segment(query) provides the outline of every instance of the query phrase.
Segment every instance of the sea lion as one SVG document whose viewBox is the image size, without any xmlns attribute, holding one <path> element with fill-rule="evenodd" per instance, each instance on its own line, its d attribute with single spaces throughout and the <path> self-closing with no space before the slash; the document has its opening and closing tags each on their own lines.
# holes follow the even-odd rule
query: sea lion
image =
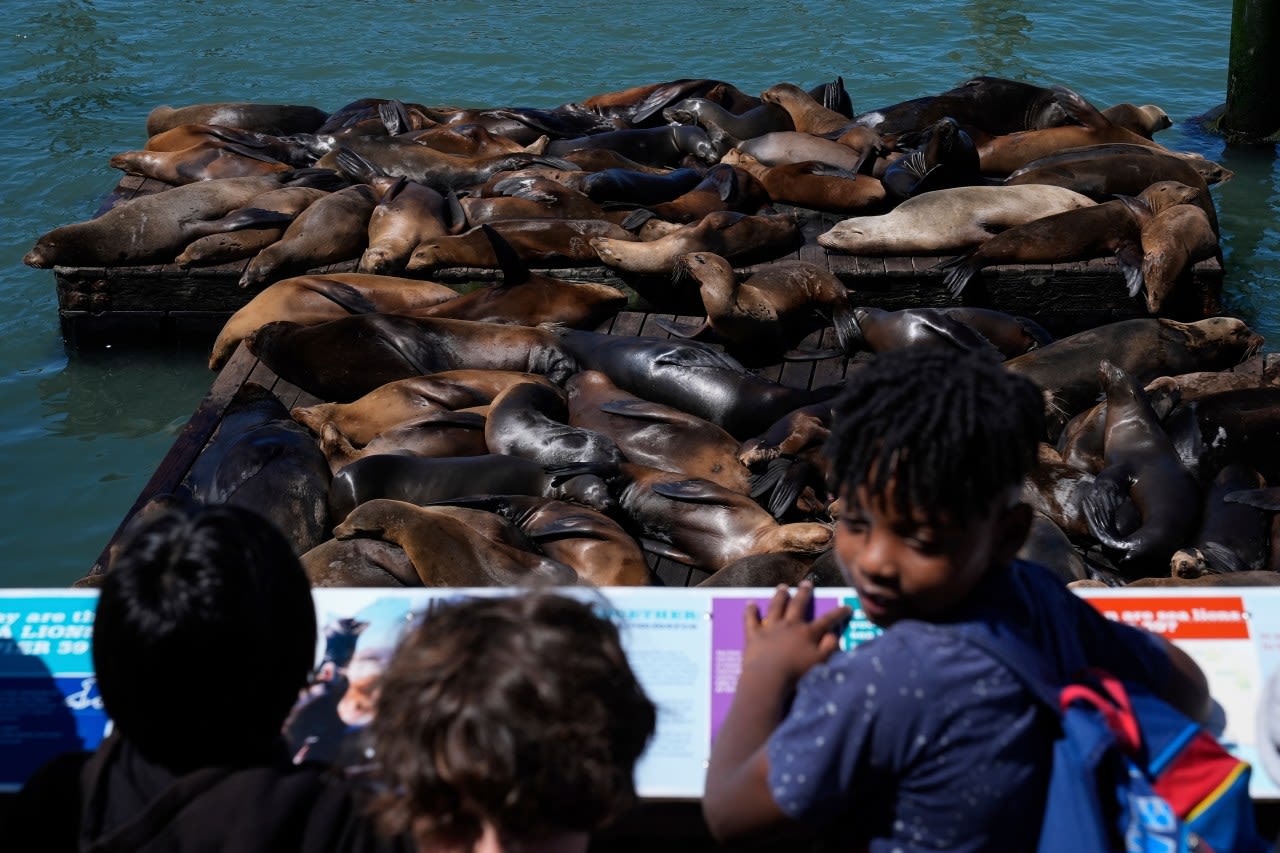
<svg viewBox="0 0 1280 853">
<path fill-rule="evenodd" d="M 703 479 L 740 494 L 750 494 L 750 472 L 735 456 L 739 441 L 712 422 L 670 406 L 645 400 L 619 388 L 603 372 L 585 370 L 570 377 L 565 384 L 569 409 L 568 423 L 609 437 L 627 461 Z"/>
<path fill-rule="evenodd" d="M 1172 576 L 1190 579 L 1204 574 L 1263 570 L 1267 567 L 1270 544 L 1270 522 L 1265 512 L 1248 504 L 1225 500 L 1230 493 L 1260 488 L 1266 484 L 1260 474 L 1244 465 L 1228 464 L 1218 472 L 1206 493 L 1198 531 L 1191 545 L 1176 552 L 1169 561 Z"/>
<path fill-rule="evenodd" d="M 570 281 L 526 271 L 519 279 L 507 275 L 502 281 L 477 289 L 426 311 L 424 316 L 535 326 L 549 323 L 584 329 L 594 329 L 626 306 L 629 297 L 622 291 L 603 283 Z"/>
<path fill-rule="evenodd" d="M 312 203 L 293 220 L 279 241 L 264 249 L 249 262 L 239 280 L 239 287 L 256 286 L 277 278 L 295 274 L 327 264 L 359 257 L 368 244 L 368 222 L 378 199 L 373 189 L 365 184 L 358 184 L 330 194 Z"/>
<path fill-rule="evenodd" d="M 251 257 L 280 239 L 291 222 L 312 203 L 329 195 L 327 191 L 309 187 L 285 187 L 256 196 L 249 207 L 237 208 L 218 221 L 209 223 L 209 229 L 219 225 L 225 230 L 200 237 L 191 242 L 173 259 L 181 267 L 219 264 Z"/>
<path fill-rule="evenodd" d="M 420 586 L 421 581 L 408 556 L 398 545 L 380 540 L 363 538 L 344 540 L 328 539 L 301 555 L 299 559 L 313 587 L 373 587 Z"/>
<path fill-rule="evenodd" d="M 977 148 L 969 134 L 963 130 L 954 118 L 945 117 L 923 129 L 920 143 L 903 156 L 893 160 L 886 168 L 881 179 L 889 196 L 899 201 L 921 193 L 939 189 L 989 183 L 981 175 Z"/>
<path fill-rule="evenodd" d="M 1020 180 L 1029 172 L 1040 172 L 1056 166 L 1066 167 L 1091 161 L 1097 164 L 1106 164 L 1113 158 L 1122 158 L 1115 163 L 1120 166 L 1116 171 L 1123 175 L 1126 163 L 1130 170 L 1137 168 L 1123 158 L 1155 158 L 1157 166 L 1164 161 L 1173 160 L 1189 166 L 1210 186 L 1230 180 L 1233 174 L 1230 170 L 1196 152 L 1173 151 L 1166 148 L 1122 143 L 1103 143 L 1065 149 L 1032 161 L 1011 173 L 1005 182 L 1014 183 Z"/>
<path fill-rule="evenodd" d="M 226 363 L 241 340 L 265 323 L 286 320 L 303 325 L 312 325 L 359 313 L 387 313 L 413 315 L 423 309 L 458 297 L 457 292 L 444 285 L 426 281 L 360 273 L 331 273 L 327 274 L 297 276 L 280 280 L 263 289 L 228 319 L 213 344 L 209 361 L 209 369 L 218 370 Z"/>
<path fill-rule="evenodd" d="M 182 483 L 195 500 L 204 504 L 230 504 L 254 510 L 275 524 L 290 542 L 295 554 L 305 553 L 327 537 L 330 523 L 326 499 L 330 478 L 327 462 L 306 430 L 290 418 L 288 411 L 271 392 L 254 382 L 243 384 L 227 406 L 217 430 L 191 466 Z"/>
<path fill-rule="evenodd" d="M 1197 188 L 1174 181 L 1156 182 L 1143 190 L 1136 199 L 1127 196 L 1094 205 L 1047 215 L 1011 228 L 993 236 L 965 255 L 939 263 L 938 268 L 947 269 L 944 284 L 951 296 L 960 296 L 973 276 L 988 266 L 1002 264 L 1067 262 L 1114 256 L 1125 276 L 1130 295 L 1136 295 L 1142 284 L 1145 266 L 1142 233 L 1155 216 L 1174 206 L 1188 207 L 1198 194 Z"/>
<path fill-rule="evenodd" d="M 621 221 L 622 227 L 633 230 L 653 217 L 667 222 L 685 224 L 699 221 L 712 211 L 731 210 L 749 214 L 756 213 L 771 201 L 763 185 L 748 172 L 720 162 L 709 170 L 701 183 L 677 198 L 637 210 Z"/>
<path fill-rule="evenodd" d="M 814 161 L 856 174 L 861 170 L 866 159 L 874 153 L 874 149 L 869 146 L 859 149 L 810 133 L 795 131 L 778 131 L 745 140 L 735 146 L 737 150 L 768 166 Z"/>
<path fill-rule="evenodd" d="M 1262 347 L 1263 338 L 1255 333 L 1240 319 L 1228 317 L 1213 317 L 1191 323 L 1182 323 L 1162 318 L 1141 318 L 1115 322 L 1071 335 L 1005 362 L 1006 368 L 1029 378 L 1046 391 L 1046 413 L 1050 440 L 1055 441 L 1066 421 L 1095 403 L 1099 390 L 1096 366 L 1105 358 L 1134 376 L 1137 381 L 1144 384 L 1160 376 L 1205 370 L 1221 370 L 1238 364 Z"/>
<path fill-rule="evenodd" d="M 559 109 L 571 112 L 581 110 L 609 120 L 622 122 L 622 126 L 639 127 L 650 121 L 660 122 L 663 109 L 686 98 L 701 97 L 711 99 L 735 112 L 758 106 L 759 100 L 747 95 L 731 84 L 719 80 L 683 78 L 678 80 L 632 87 L 623 90 L 594 95 L 579 103 L 562 105 Z"/>
<path fill-rule="evenodd" d="M 320 428 L 318 445 L 328 461 L 331 472 L 335 473 L 357 459 L 376 454 L 398 454 L 428 457 L 455 457 L 483 455 L 490 452 L 485 439 L 485 416 L 473 411 L 445 411 L 433 412 L 396 424 L 380 433 L 359 449 L 331 422 L 323 423 Z"/>
<path fill-rule="evenodd" d="M 797 456 L 806 451 L 822 447 L 829 436 L 833 415 L 830 402 L 823 401 L 798 408 L 785 414 L 759 435 L 745 440 L 738 447 L 737 458 L 742 464 L 753 468 L 760 464 L 769 462 L 781 456 Z"/>
<path fill-rule="evenodd" d="M 349 402 L 390 381 L 461 368 L 482 368 L 540 373 L 559 385 L 578 368 L 573 359 L 561 347 L 561 339 L 552 331 L 530 327 L 428 317 L 416 318 L 377 313 L 356 315 L 309 327 L 283 320 L 262 325 L 245 339 L 248 349 L 280 377 L 324 400 Z"/>
<path fill-rule="evenodd" d="M 533 383 L 514 384 L 498 394 L 491 403 L 485 425 L 485 442 L 492 453 L 505 454 L 532 460 L 545 465 L 558 465 L 573 462 L 590 462 L 607 471 L 625 461 L 622 453 L 611 437 L 600 432 L 570 423 L 570 412 L 566 393 L 559 388 Z"/>
<path fill-rule="evenodd" d="M 719 487 L 708 481 L 630 463 L 622 465 L 624 481 L 618 496 L 618 505 L 639 531 L 645 549 L 678 562 L 715 572 L 746 556 L 763 553 L 782 552 L 817 555 L 830 546 L 831 527 L 814 521 L 781 525 L 751 498 Z"/>
<path fill-rule="evenodd" d="M 1105 423 L 1107 404 L 1105 400 L 1069 419 L 1057 441 L 1057 449 L 1065 463 L 1080 470 L 1095 474 L 1103 469 L 1105 450 Z M 1176 390 L 1166 386 L 1150 383 L 1143 388 L 1157 420 L 1163 421 L 1179 403 L 1181 397 Z"/>
<path fill-rule="evenodd" d="M 1022 498 L 1036 513 L 1049 519 L 1068 536 L 1079 539 L 1091 536 L 1082 501 L 1087 490 L 1092 486 L 1094 474 L 1067 465 L 1053 448 L 1045 444 L 1040 444 L 1037 462 L 1029 473 L 1023 485 Z"/>
<path fill-rule="evenodd" d="M 1122 553 L 1118 567 L 1128 574 L 1151 574 L 1152 567 L 1165 565 L 1194 529 L 1201 504 L 1201 492 L 1190 472 L 1184 467 L 1173 444 L 1154 415 L 1144 391 L 1132 375 L 1104 358 L 1098 365 L 1098 378 L 1107 398 L 1105 437 L 1105 466 L 1083 496 L 1082 503 L 1091 533 L 1104 545 Z M 1141 515 L 1141 525 L 1127 536 L 1119 533 L 1115 520 L 1117 507 L 1126 500 L 1132 501 Z"/>
<path fill-rule="evenodd" d="M 667 125 L 653 128 L 632 128 L 601 132 L 575 138 L 551 140 L 545 152 L 551 157 L 562 157 L 573 152 L 593 148 L 604 148 L 618 152 L 639 163 L 654 166 L 683 166 L 687 157 L 706 166 L 718 162 L 719 154 L 706 131 L 695 125 Z"/>
<path fill-rule="evenodd" d="M 457 205 L 464 217 L 454 233 L 480 224 L 512 219 L 556 218 L 565 219 L 603 219 L 618 220 L 584 193 L 570 188 L 551 178 L 535 175 L 517 175 L 513 173 L 480 188 L 467 197 L 457 198 Z"/>
<path fill-rule="evenodd" d="M 325 423 L 333 423 L 344 436 L 357 445 L 367 445 L 379 435 L 401 424 L 434 413 L 487 405 L 501 391 L 513 384 L 524 382 L 551 384 L 544 376 L 523 372 L 487 369 L 461 369 L 445 371 L 389 382 L 348 403 L 326 403 L 292 408 L 291 416 L 319 436 Z"/>
<path fill-rule="evenodd" d="M 825 106 L 799 87 L 789 83 L 778 83 L 763 91 L 759 99 L 765 103 L 777 105 L 786 111 L 791 119 L 796 131 L 817 135 L 838 134 L 854 123 L 850 117 Z"/>
<path fill-rule="evenodd" d="M 600 586 L 642 586 L 649 584 L 650 570 L 639 545 L 617 522 L 605 515 L 577 504 L 543 497 L 516 495 L 488 495 L 456 499 L 452 504 L 495 513 L 511 521 L 543 554 L 575 569 L 580 581 Z"/>
<path fill-rule="evenodd" d="M 1171 412 L 1164 422 L 1165 428 L 1173 440 L 1185 466 L 1206 482 L 1216 471 L 1233 463 L 1244 465 L 1261 473 L 1268 483 L 1280 483 L 1280 387 L 1251 387 L 1203 396 L 1180 405 Z"/>
<path fill-rule="evenodd" d="M 1184 203 L 1159 211 L 1143 225 L 1140 236 L 1143 255 L 1142 262 L 1142 281 L 1147 309 L 1152 314 L 1157 314 L 1178 284 L 1195 263 L 1213 257 L 1222 263 L 1222 250 L 1213 226 L 1204 210 L 1194 203 Z M 1187 201 L 1195 201 L 1195 191 L 1188 188 L 1194 194 Z M 1131 296 L 1137 294 L 1131 289 Z"/>
<path fill-rule="evenodd" d="M 1017 553 L 1018 558 L 1039 563 L 1050 569 L 1065 583 L 1085 579 L 1089 575 L 1083 559 L 1069 538 L 1053 520 L 1042 514 L 1035 512 L 1029 535 Z"/>
<path fill-rule="evenodd" d="M 109 165 L 128 174 L 138 175 L 174 185 L 224 178 L 278 174 L 294 169 L 291 164 L 278 160 L 261 151 L 234 143 L 204 143 L 176 151 L 138 150 L 119 152 L 110 158 Z"/>
<path fill-rule="evenodd" d="M 388 454 L 366 456 L 353 462 L 333 476 L 329 492 L 329 507 L 333 518 L 345 518 L 352 509 L 369 500 L 386 498 L 424 505 L 471 495 L 504 494 L 538 495 L 577 502 L 604 512 L 615 504 L 601 476 L 599 467 L 585 464 L 545 466 L 528 459 L 496 454 L 462 457 L 433 458 Z"/>
<path fill-rule="evenodd" d="M 696 170 L 688 168 L 675 169 L 658 174 L 621 168 L 609 168 L 587 174 L 578 181 L 570 185 L 598 203 L 614 202 L 643 206 L 661 203 L 678 197 L 701 183 L 703 176 Z"/>
<path fill-rule="evenodd" d="M 146 133 L 150 138 L 180 125 L 195 124 L 217 125 L 279 136 L 298 133 L 309 133 L 318 130 L 328 117 L 328 113 L 315 107 L 303 105 L 288 105 L 242 102 L 191 104 L 180 107 L 165 105 L 154 107 L 147 116 Z"/>
<path fill-rule="evenodd" d="M 1070 120 L 1060 100 L 1060 93 L 1054 89 L 994 76 L 979 76 L 940 94 L 913 99 L 862 113 L 855 117 L 856 122 L 878 130 L 885 137 L 899 138 L 922 129 L 945 117 L 952 117 L 963 126 L 973 127 L 993 135 L 1058 126 Z"/>
<path fill-rule="evenodd" d="M 1131 103 L 1120 103 L 1101 110 L 1102 115 L 1115 126 L 1122 127 L 1150 139 L 1157 132 L 1172 126 L 1172 121 L 1165 110 L 1153 104 L 1139 106 Z"/>
<path fill-rule="evenodd" d="M 660 319 L 657 324 L 671 333 L 686 337 L 710 334 L 733 356 L 747 366 L 773 364 L 813 331 L 833 324 L 843 347 L 848 326 L 851 322 L 847 287 L 827 269 L 802 261 L 781 261 L 764 266 L 740 284 L 732 266 L 726 258 L 711 252 L 692 252 L 678 258 L 672 276 L 676 281 L 690 278 L 697 282 L 707 317 L 703 324 L 694 329 L 685 329 Z"/>
<path fill-rule="evenodd" d="M 663 118 L 670 123 L 700 125 L 714 138 L 718 130 L 737 140 L 746 140 L 774 131 L 794 130 L 794 126 L 788 113 L 777 104 L 764 104 L 740 114 L 733 113 L 716 103 L 704 98 L 687 98 L 661 111 Z"/>
<path fill-rule="evenodd" d="M 1125 587 L 1232 587 L 1275 586 L 1280 585 L 1280 573 L 1264 570 L 1262 571 L 1246 571 L 1221 574 L 1208 574 L 1188 579 L 1177 577 L 1146 577 L 1131 581 Z"/>
<path fill-rule="evenodd" d="M 910 198 L 885 214 L 845 219 L 817 237 L 817 242 L 826 249 L 851 254 L 938 254 L 963 250 L 982 243 L 1001 231 L 1054 213 L 1092 206 L 1097 203 L 1081 193 L 1059 187 L 1027 186 L 968 186 L 937 190 Z"/>
<path fill-rule="evenodd" d="M 568 585 L 576 584 L 577 576 L 572 569 L 544 556 L 497 541 L 475 529 L 465 516 L 469 511 L 453 507 L 424 507 L 401 501 L 377 499 L 360 505 L 334 528 L 335 538 L 347 539 L 359 536 L 373 536 L 399 545 L 410 558 L 424 587 L 448 587 L 514 586 L 541 583 Z"/>
<path fill-rule="evenodd" d="M 335 151 L 317 161 L 317 165 L 332 165 L 361 181 L 369 172 L 392 177 L 404 177 L 445 193 L 482 183 L 498 173 L 536 164 L 560 168 L 574 168 L 572 164 L 558 158 L 528 153 L 501 154 L 489 156 L 469 157 L 440 152 L 415 142 L 393 138 L 365 136 L 334 140 L 321 137 L 322 141 L 332 145 Z"/>
<path fill-rule="evenodd" d="M 1176 395 L 1180 401 L 1185 402 L 1224 391 L 1257 387 L 1280 386 L 1280 360 L 1268 359 L 1264 354 L 1257 354 L 1244 360 L 1230 370 L 1216 370 L 1195 372 L 1155 378 L 1145 388 L 1150 395 L 1159 388 Z"/>
<path fill-rule="evenodd" d="M 717 571 L 695 586 L 700 587 L 716 587 L 775 588 L 779 584 L 796 585 L 805 578 L 813 561 L 786 552 L 770 552 L 742 557 Z"/>
<path fill-rule="evenodd" d="M 169 262 L 188 244 L 197 238 L 224 230 L 220 220 L 233 210 L 247 206 L 259 195 L 286 186 L 305 186 L 332 187 L 333 175 L 322 169 L 273 175 L 199 182 L 124 201 L 94 219 L 58 227 L 41 236 L 22 261 L 29 266 L 47 269 L 56 265 L 75 266 L 111 266 Z"/>
<path fill-rule="evenodd" d="M 635 235 L 608 221 L 592 219 L 526 219 L 501 221 L 474 227 L 462 234 L 442 237 L 420 244 L 413 253 L 406 267 L 409 272 L 425 272 L 444 267 L 465 267 L 496 268 L 501 264 L 485 228 L 493 228 L 513 250 L 523 263 L 549 266 L 579 266 L 597 263 L 597 256 L 591 244 L 595 239 L 604 237 L 620 242 L 636 240 Z"/>
<path fill-rule="evenodd" d="M 918 345 L 948 345 L 971 351 L 985 352 L 1007 360 L 1052 342 L 1052 336 L 1038 324 L 1028 318 L 1015 316 L 993 309 L 966 306 L 909 308 L 892 311 L 870 306 L 859 306 L 850 310 L 853 321 L 846 329 L 845 349 L 850 354 L 859 349 L 877 353 Z"/>
<path fill-rule="evenodd" d="M 769 167 L 735 149 L 726 153 L 722 161 L 739 167 L 753 176 L 761 183 L 773 201 L 820 211 L 844 214 L 876 210 L 885 204 L 886 192 L 880 180 L 868 175 L 858 175 L 815 162 L 796 163 Z"/>
<path fill-rule="evenodd" d="M 454 123 L 445 125 L 440 125 L 404 132 L 400 136 L 444 153 L 473 157 L 520 153 L 541 154 L 545 150 L 546 136 L 528 146 L 508 137 L 493 133 L 481 124 Z"/>
<path fill-rule="evenodd" d="M 795 217 L 781 214 L 749 215 L 732 211 L 717 211 L 708 214 L 699 221 L 682 227 L 660 238 L 649 241 L 629 241 L 605 236 L 593 237 L 587 242 L 605 265 L 631 273 L 670 274 L 681 256 L 691 252 L 710 252 L 743 262 L 772 259 L 797 246 L 804 240 Z"/>
<path fill-rule="evenodd" d="M 405 178 L 375 178 L 371 183 L 380 194 L 369 216 L 367 228 L 367 247 L 362 254 L 357 268 L 360 272 L 378 274 L 394 274 L 404 269 L 418 244 L 449 234 L 448 212 L 444 197 L 434 189 Z"/>
<path fill-rule="evenodd" d="M 833 385 L 810 389 L 793 388 L 763 378 L 748 371 L 739 362 L 709 346 L 686 340 L 672 340 L 643 336 L 628 337 L 565 329 L 560 336 L 560 344 L 584 370 L 597 370 L 606 374 L 617 386 L 646 400 L 667 404 L 715 423 L 739 440 L 760 433 L 787 411 L 830 398 L 837 390 Z"/>
</svg>

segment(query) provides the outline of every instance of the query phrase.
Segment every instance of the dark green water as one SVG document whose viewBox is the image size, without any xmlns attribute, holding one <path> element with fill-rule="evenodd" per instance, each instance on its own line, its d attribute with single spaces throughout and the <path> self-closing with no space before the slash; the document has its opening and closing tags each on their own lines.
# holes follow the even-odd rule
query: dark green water
<svg viewBox="0 0 1280 853">
<path fill-rule="evenodd" d="M 1276 344 L 1280 339 L 1280 173 L 1273 151 L 1228 150 L 1187 121 L 1224 101 L 1231 3 L 1174 0 L 1121 12 L 1112 3 L 993 0 L 892 4 L 830 0 L 746 4 L 718 2 L 576 3 L 539 0 L 516 2 L 186 2 L 77 2 L 5 4 L 4 48 L 0 54 L 0 289 L 6 309 L 0 329 L 0 586 L 63 586 L 85 573 L 211 384 L 203 351 L 68 353 L 60 340 L 53 272 L 24 268 L 20 259 L 42 232 L 89 217 L 120 177 L 107 164 L 112 153 L 142 147 L 146 114 L 156 105 L 245 100 L 309 104 L 332 111 L 359 97 L 393 97 L 430 104 L 548 106 L 634 85 L 686 77 L 716 77 L 755 94 L 778 81 L 810 86 L 842 74 L 859 111 L 942 91 L 980 73 L 1071 86 L 1100 107 L 1123 101 L 1160 104 L 1176 123 L 1157 138 L 1169 147 L 1203 153 L 1234 170 L 1235 179 L 1215 189 L 1227 262 L 1228 306 Z"/>
</svg>

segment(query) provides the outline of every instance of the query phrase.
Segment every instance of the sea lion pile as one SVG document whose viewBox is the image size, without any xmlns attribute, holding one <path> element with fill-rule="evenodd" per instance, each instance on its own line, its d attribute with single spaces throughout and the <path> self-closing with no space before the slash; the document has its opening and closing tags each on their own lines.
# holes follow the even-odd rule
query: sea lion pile
<svg viewBox="0 0 1280 853">
<path fill-rule="evenodd" d="M 247 384 L 185 485 L 195 499 L 252 503 L 290 533 L 316 584 L 502 585 L 526 578 L 605 584 L 650 583 L 644 550 L 712 572 L 710 583 L 766 584 L 829 571 L 830 512 L 820 453 L 836 388 L 794 389 L 766 379 L 750 368 L 793 358 L 852 357 L 915 344 L 987 351 L 1043 386 L 1052 428 L 1027 493 L 1042 519 L 1027 551 L 1071 578 L 1119 583 L 1145 576 L 1274 570 L 1268 483 L 1277 482 L 1275 378 L 1258 366 L 1230 371 L 1257 352 L 1262 339 L 1231 317 L 1185 323 L 1149 316 L 1054 340 L 1032 320 L 977 307 L 870 310 L 826 270 L 794 261 L 769 264 L 739 283 L 733 267 L 774 260 L 798 246 L 805 210 L 850 215 L 818 239 L 830 252 L 946 255 L 946 288 L 958 295 L 990 264 L 1116 258 L 1153 316 L 1198 260 L 1220 253 L 1209 185 L 1231 175 L 1212 161 L 1166 149 L 1151 138 L 1170 121 L 1156 106 L 1097 109 L 1071 90 L 980 76 L 946 92 L 857 114 L 841 79 L 807 91 L 785 82 L 752 97 L 724 81 L 684 79 L 602 94 L 552 109 L 440 107 L 369 98 L 328 113 L 309 106 L 214 104 L 153 110 L 145 149 L 114 156 L 112 166 L 174 185 L 42 236 L 24 260 L 34 266 L 245 262 L 240 284 L 258 292 L 224 327 L 209 360 L 218 369 L 241 342 L 277 375 L 326 402 L 286 412 L 270 394 Z M 699 327 L 668 325 L 672 339 L 604 335 L 594 331 L 628 303 L 615 287 L 556 279 L 531 268 L 602 265 L 667 284 L 644 296 L 660 308 L 696 291 L 707 317 Z M 501 282 L 464 293 L 426 279 L 435 269 L 500 268 Z M 358 259 L 357 272 L 307 276 L 308 269 Z M 827 327 L 834 349 L 797 349 Z"/>
</svg>

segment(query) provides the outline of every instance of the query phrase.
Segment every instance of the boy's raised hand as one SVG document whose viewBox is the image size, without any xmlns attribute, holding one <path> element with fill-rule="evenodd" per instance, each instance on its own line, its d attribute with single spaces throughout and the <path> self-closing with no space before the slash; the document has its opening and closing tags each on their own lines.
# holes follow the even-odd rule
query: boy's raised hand
<svg viewBox="0 0 1280 853">
<path fill-rule="evenodd" d="M 851 607 L 842 606 L 811 621 L 808 616 L 813 598 L 813 584 L 809 581 L 801 581 L 793 597 L 784 583 L 778 586 L 762 619 L 755 603 L 749 603 L 745 610 L 745 646 L 743 658 L 743 671 L 757 668 L 783 676 L 788 687 L 792 685 L 814 665 L 826 660 L 838 648 L 838 635 L 831 629 L 851 616 Z"/>
</svg>

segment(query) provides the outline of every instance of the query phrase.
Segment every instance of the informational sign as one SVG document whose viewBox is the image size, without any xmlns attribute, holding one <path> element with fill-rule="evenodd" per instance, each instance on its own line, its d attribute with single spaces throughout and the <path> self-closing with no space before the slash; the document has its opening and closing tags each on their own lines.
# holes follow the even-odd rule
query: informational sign
<svg viewBox="0 0 1280 853">
<path fill-rule="evenodd" d="M 700 798 L 712 740 L 731 703 L 742 665 L 745 608 L 753 600 L 764 614 L 772 589 L 721 589 L 609 588 L 600 590 L 570 589 L 564 592 L 590 601 L 618 624 L 625 649 L 640 681 L 658 708 L 657 732 L 636 772 L 640 795 L 652 798 Z M 1250 791 L 1255 799 L 1280 800 L 1280 587 L 1205 589 L 1085 589 L 1078 592 L 1108 617 L 1160 633 L 1189 654 L 1205 672 L 1216 707 L 1210 727 L 1229 749 L 1254 765 Z M 88 590 L 0 590 L 0 757 L 0 790 L 16 790 L 40 763 L 65 749 L 94 749 L 110 727 L 96 690 L 91 653 L 95 592 Z M 363 680 L 374 680 L 407 628 L 430 613 L 434 604 L 459 596 L 511 594 L 511 590 L 406 589 L 318 589 L 313 593 L 320 630 L 316 652 L 317 682 L 299 699 L 299 708 L 333 690 L 358 691 Z M 854 615 L 841 629 L 841 649 L 850 649 L 880 633 L 863 615 L 852 589 L 821 588 L 814 595 L 813 614 L 820 615 L 847 603 Z M 323 731 L 295 731 L 298 758 L 326 754 Z M 367 720 L 367 707 L 349 697 L 338 731 L 350 732 Z M 345 707 L 343 702 L 317 702 L 317 707 Z"/>
</svg>

